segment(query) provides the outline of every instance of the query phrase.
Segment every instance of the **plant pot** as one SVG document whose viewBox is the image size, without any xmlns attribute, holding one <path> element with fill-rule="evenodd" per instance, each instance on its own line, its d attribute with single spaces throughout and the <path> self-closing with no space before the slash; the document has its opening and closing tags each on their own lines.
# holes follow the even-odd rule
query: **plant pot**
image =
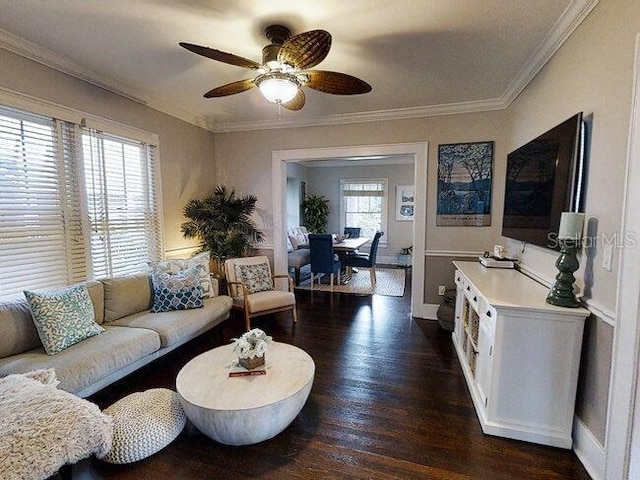
<svg viewBox="0 0 640 480">
<path fill-rule="evenodd" d="M 265 355 L 261 356 L 257 356 L 253 358 L 239 358 L 239 365 L 249 370 L 251 370 L 264 365 L 265 363 Z"/>
</svg>

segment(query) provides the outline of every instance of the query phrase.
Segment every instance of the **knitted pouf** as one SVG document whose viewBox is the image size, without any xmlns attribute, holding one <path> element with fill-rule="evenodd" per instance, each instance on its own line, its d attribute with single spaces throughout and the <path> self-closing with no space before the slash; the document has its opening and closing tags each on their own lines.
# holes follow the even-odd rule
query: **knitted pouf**
<svg viewBox="0 0 640 480">
<path fill-rule="evenodd" d="M 131 463 L 145 458 L 157 452 L 168 445 L 180 434 L 186 423 L 186 416 L 181 406 L 177 393 L 171 390 L 160 388 L 131 394 L 121 399 L 106 409 L 104 413 L 110 415 L 113 419 L 113 437 L 112 448 L 102 460 L 110 463 L 119 464 Z"/>
</svg>

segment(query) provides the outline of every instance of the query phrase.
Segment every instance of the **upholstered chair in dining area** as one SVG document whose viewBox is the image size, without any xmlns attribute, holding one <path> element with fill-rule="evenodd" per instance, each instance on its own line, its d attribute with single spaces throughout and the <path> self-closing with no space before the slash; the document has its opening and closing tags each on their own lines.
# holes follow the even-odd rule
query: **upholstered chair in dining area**
<svg viewBox="0 0 640 480">
<path fill-rule="evenodd" d="M 225 271 L 227 279 L 228 294 L 233 300 L 232 309 L 244 312 L 247 332 L 251 329 L 251 318 L 268 314 L 285 311 L 291 311 L 293 323 L 297 322 L 297 316 L 293 282 L 289 274 L 272 275 L 268 257 L 264 256 L 249 257 L 229 259 L 225 261 Z"/>
<path fill-rule="evenodd" d="M 372 242 L 369 254 L 358 254 L 345 257 L 343 261 L 345 266 L 347 267 L 347 276 L 350 276 L 353 267 L 368 268 L 370 272 L 370 276 L 372 287 L 376 282 L 376 278 L 375 265 L 380 238 L 384 235 L 384 232 L 377 232 Z"/>
<path fill-rule="evenodd" d="M 333 248 L 333 236 L 330 234 L 309 234 L 309 242 L 311 262 L 311 289 L 312 291 L 316 275 L 321 273 L 330 275 L 330 290 L 333 291 L 334 279 L 334 275 L 337 271 L 337 284 L 340 285 L 340 276 L 341 262 L 336 259 Z"/>
</svg>

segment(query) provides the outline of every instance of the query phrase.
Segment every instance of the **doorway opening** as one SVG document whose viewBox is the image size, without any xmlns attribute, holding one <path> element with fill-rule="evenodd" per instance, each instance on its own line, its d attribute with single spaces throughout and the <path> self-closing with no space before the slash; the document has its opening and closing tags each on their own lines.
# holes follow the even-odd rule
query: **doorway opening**
<svg viewBox="0 0 640 480">
<path fill-rule="evenodd" d="M 426 242 L 427 182 L 427 172 L 428 144 L 425 142 L 415 143 L 360 146 L 336 147 L 309 149 L 279 150 L 272 153 L 274 228 L 273 232 L 274 246 L 274 262 L 276 271 L 284 271 L 287 267 L 286 233 L 288 209 L 286 192 L 287 188 L 287 165 L 300 162 L 340 160 L 342 162 L 354 162 L 363 161 L 363 158 L 410 156 L 414 164 L 415 202 L 415 210 L 412 233 L 413 257 L 411 265 L 413 269 L 413 279 L 411 292 L 412 302 L 412 315 L 420 317 L 424 308 L 423 289 L 424 283 L 424 255 Z"/>
</svg>

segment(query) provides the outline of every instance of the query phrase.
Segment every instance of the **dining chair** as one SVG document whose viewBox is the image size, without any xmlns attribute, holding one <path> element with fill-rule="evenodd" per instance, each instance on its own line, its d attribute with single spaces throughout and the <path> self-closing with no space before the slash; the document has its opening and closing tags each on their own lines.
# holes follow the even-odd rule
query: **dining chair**
<svg viewBox="0 0 640 480">
<path fill-rule="evenodd" d="M 251 329 L 250 318 L 282 311 L 291 311 L 293 323 L 297 322 L 296 303 L 292 279 L 288 274 L 276 275 L 271 274 L 269 258 L 265 256 L 226 259 L 225 264 L 228 294 L 233 300 L 232 309 L 244 312 L 247 332 Z M 282 290 L 281 283 L 286 283 L 288 289 Z"/>
<path fill-rule="evenodd" d="M 345 257 L 344 263 L 347 268 L 347 276 L 350 276 L 353 267 L 368 268 L 370 272 L 370 277 L 372 286 L 376 284 L 377 279 L 376 278 L 375 266 L 378 247 L 380 239 L 384 234 L 384 232 L 377 232 L 375 235 L 371 245 L 370 251 L 368 255 L 364 254 L 358 254 Z"/>
<path fill-rule="evenodd" d="M 331 234 L 309 234 L 309 242 L 311 262 L 310 266 L 311 272 L 311 289 L 312 291 L 316 274 L 330 274 L 330 291 L 333 291 L 334 275 L 337 271 L 337 284 L 340 285 L 340 270 L 342 265 L 340 261 L 335 259 L 333 247 L 333 238 Z"/>
</svg>

